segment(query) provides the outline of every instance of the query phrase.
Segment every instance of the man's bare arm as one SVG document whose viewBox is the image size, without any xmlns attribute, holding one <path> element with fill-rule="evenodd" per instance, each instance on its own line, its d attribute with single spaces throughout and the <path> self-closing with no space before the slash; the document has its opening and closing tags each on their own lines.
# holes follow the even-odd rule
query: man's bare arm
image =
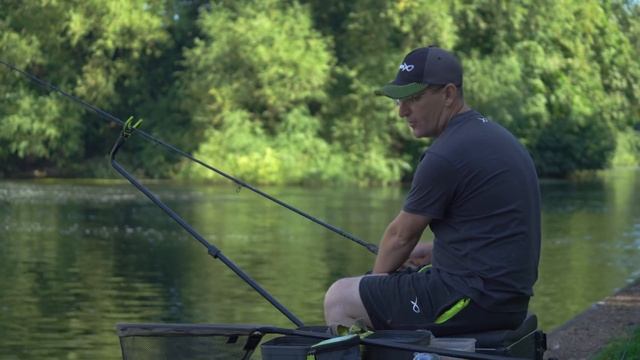
<svg viewBox="0 0 640 360">
<path fill-rule="evenodd" d="M 401 211 L 396 217 L 388 226 L 380 244 L 379 250 L 372 273 L 388 273 L 394 271 L 404 264 L 413 249 L 419 240 L 423 232 L 431 221 L 431 218 Z"/>
</svg>

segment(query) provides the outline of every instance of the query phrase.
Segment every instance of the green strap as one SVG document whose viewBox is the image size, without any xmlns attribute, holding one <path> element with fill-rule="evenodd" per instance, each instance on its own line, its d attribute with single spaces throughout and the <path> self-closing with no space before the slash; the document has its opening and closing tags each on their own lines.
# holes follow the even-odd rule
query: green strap
<svg viewBox="0 0 640 360">
<path fill-rule="evenodd" d="M 332 338 L 326 339 L 315 344 L 311 346 L 312 349 L 320 346 L 332 344 L 341 342 L 349 340 L 359 335 L 356 334 L 350 334 L 346 335 Z"/>
<path fill-rule="evenodd" d="M 347 341 L 359 336 L 359 334 L 348 334 L 346 335 L 340 336 L 324 340 L 311 346 L 310 351 L 306 356 L 306 360 L 315 360 L 316 358 L 314 350 L 319 347 L 336 343 Z M 368 331 L 367 335 L 372 332 Z"/>
<path fill-rule="evenodd" d="M 447 321 L 457 314 L 467 306 L 470 302 L 470 298 L 463 298 L 458 301 L 452 306 L 447 310 L 437 317 L 434 324 L 441 324 Z"/>
</svg>

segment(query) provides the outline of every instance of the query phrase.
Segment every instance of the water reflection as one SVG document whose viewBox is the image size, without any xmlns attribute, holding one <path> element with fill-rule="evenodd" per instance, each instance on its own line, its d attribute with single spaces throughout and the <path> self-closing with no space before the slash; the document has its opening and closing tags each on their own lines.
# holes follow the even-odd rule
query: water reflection
<svg viewBox="0 0 640 360">
<path fill-rule="evenodd" d="M 1 182 L 0 187 L 0 235 L 3 250 L 0 254 L 0 359 L 83 358 L 117 359 L 121 356 L 114 326 L 117 322 L 266 323 L 290 327 L 289 321 L 218 261 L 207 255 L 207 251 L 133 188 L 125 184 L 95 184 L 84 182 Z M 306 323 L 322 323 L 322 299 L 325 288 L 337 277 L 364 273 L 372 264 L 373 256 L 355 244 L 245 190 L 237 193 L 232 186 L 200 186 L 173 184 L 157 184 L 150 187 L 208 239 Z M 637 171 L 608 172 L 585 182 L 543 182 L 543 247 L 540 276 L 532 306 L 546 330 L 550 330 L 640 274 L 637 264 L 640 253 L 640 214 Z M 269 193 L 375 244 L 401 205 L 405 189 L 268 188 Z"/>
<path fill-rule="evenodd" d="M 616 289 L 622 287 L 632 279 L 640 276 L 638 261 L 640 253 L 640 237 L 637 228 L 640 223 L 640 196 L 633 192 L 638 186 L 638 171 L 628 170 L 602 173 L 597 178 L 579 182 L 559 182 L 543 183 L 543 252 L 540 279 L 536 287 L 536 294 L 532 306 L 540 314 L 545 326 L 551 328 L 571 318 L 594 302 L 610 294 Z"/>
</svg>

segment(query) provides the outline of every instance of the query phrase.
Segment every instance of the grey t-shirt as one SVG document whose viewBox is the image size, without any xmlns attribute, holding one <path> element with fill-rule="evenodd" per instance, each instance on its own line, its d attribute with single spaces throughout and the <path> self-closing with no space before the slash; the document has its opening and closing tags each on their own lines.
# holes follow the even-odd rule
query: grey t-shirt
<svg viewBox="0 0 640 360">
<path fill-rule="evenodd" d="M 529 154 L 513 135 L 501 126 L 485 118 L 478 112 L 471 110 L 453 117 L 443 132 L 424 153 L 413 179 L 412 186 L 404 205 L 404 211 L 433 218 L 430 226 L 435 236 L 433 255 L 433 274 L 458 291 L 471 298 L 482 307 L 490 311 L 513 312 L 526 310 L 537 277 L 540 249 L 540 197 L 538 179 L 533 162 Z"/>
</svg>

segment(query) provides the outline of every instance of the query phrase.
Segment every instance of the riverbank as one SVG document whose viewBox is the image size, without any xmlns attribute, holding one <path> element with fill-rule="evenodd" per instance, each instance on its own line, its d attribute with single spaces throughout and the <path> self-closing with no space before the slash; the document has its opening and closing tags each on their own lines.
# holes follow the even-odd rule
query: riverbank
<svg viewBox="0 0 640 360">
<path fill-rule="evenodd" d="M 545 359 L 574 360 L 591 359 L 604 347 L 610 342 L 627 334 L 640 325 L 640 278 L 636 281 L 601 301 L 594 304 L 588 309 L 563 325 L 548 334 L 548 350 L 545 354 Z"/>
</svg>

